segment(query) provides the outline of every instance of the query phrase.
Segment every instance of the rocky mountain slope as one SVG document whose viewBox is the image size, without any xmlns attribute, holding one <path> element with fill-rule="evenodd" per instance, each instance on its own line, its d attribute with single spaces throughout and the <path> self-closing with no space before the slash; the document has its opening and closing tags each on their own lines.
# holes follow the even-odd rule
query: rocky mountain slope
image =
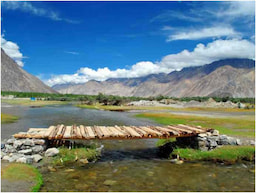
<svg viewBox="0 0 256 193">
<path fill-rule="evenodd" d="M 40 80 L 27 72 L 20 67 L 1 49 L 1 90 L 4 91 L 10 91 L 27 92 L 31 92 L 52 93 L 56 93 L 56 91 L 51 88 L 47 86 Z"/>
<path fill-rule="evenodd" d="M 112 78 L 102 82 L 96 81 L 90 81 L 84 84 L 72 85 L 55 85 L 53 88 L 62 93 L 85 94 L 95 95 L 101 92 L 101 93 L 124 96 L 143 96 L 145 97 L 162 95 L 175 97 L 198 96 L 220 96 L 243 97 L 255 97 L 255 64 L 254 60 L 246 59 L 225 59 L 202 66 L 185 68 L 180 71 L 175 71 L 168 74 L 160 73 L 162 74 L 154 74 L 143 77 L 135 78 Z"/>
</svg>

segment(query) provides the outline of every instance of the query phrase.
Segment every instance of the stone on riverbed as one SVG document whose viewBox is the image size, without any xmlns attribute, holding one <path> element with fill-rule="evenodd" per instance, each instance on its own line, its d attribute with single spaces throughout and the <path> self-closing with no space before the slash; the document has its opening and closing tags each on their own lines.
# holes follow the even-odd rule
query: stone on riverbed
<svg viewBox="0 0 256 193">
<path fill-rule="evenodd" d="M 90 162 L 86 159 L 80 159 L 79 162 L 83 164 L 88 164 Z"/>
<path fill-rule="evenodd" d="M 117 183 L 115 182 L 117 181 L 111 180 L 105 180 L 103 184 L 107 186 L 111 186 Z"/>
<path fill-rule="evenodd" d="M 46 150 L 45 155 L 47 157 L 51 157 L 56 156 L 59 152 L 60 151 L 56 148 L 50 148 Z"/>
</svg>

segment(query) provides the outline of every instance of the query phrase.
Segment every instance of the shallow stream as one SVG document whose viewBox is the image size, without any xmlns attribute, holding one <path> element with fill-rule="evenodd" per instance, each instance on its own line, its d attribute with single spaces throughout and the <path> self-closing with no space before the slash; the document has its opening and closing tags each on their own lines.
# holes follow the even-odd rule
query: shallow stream
<svg viewBox="0 0 256 193">
<path fill-rule="evenodd" d="M 95 163 L 89 163 L 83 167 L 73 166 L 58 168 L 56 172 L 50 172 L 45 168 L 41 168 L 44 184 L 40 191 L 140 191 L 242 191 L 255 191 L 255 176 L 253 163 L 241 163 L 234 165 L 228 166 L 206 162 L 185 163 L 180 165 L 173 164 L 169 161 L 165 159 L 160 159 L 157 155 L 156 143 L 157 139 L 146 139 L 144 140 L 112 140 L 96 141 L 104 145 L 104 150 L 101 159 Z M 22 118 L 16 123 L 2 125 L 1 136 L 2 140 L 19 131 L 27 131 L 28 128 L 35 127 L 45 127 L 62 123 L 67 124 L 101 125 L 152 125 L 152 122 L 132 117 L 130 113 L 111 112 L 86 109 L 82 109 L 70 106 L 54 106 L 41 108 L 17 107 L 6 107 L 2 106 L 2 112 L 18 115 Z"/>
</svg>

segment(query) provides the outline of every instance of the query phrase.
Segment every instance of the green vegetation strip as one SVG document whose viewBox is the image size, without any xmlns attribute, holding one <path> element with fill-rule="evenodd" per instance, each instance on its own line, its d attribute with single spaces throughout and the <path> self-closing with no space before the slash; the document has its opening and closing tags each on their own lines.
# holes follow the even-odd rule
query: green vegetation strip
<svg viewBox="0 0 256 193">
<path fill-rule="evenodd" d="M 184 115 L 178 115 L 167 113 L 143 113 L 145 114 L 140 114 L 136 115 L 136 117 L 143 118 L 148 118 L 155 121 L 156 122 L 164 125 L 175 124 L 182 124 L 195 125 L 195 126 L 199 125 L 203 127 L 216 129 L 220 131 L 221 134 L 225 134 L 234 136 L 238 136 L 254 138 L 255 134 L 255 123 L 254 116 L 251 116 L 246 119 L 238 118 L 213 118 L 196 116 Z"/>
<path fill-rule="evenodd" d="M 33 187 L 31 187 L 31 191 L 33 192 L 37 192 L 43 184 L 43 180 L 42 176 L 38 170 L 32 166 L 27 164 L 24 164 L 12 163 L 10 164 L 4 168 L 2 168 L 1 175 L 2 179 L 5 179 L 11 181 L 9 182 L 16 181 L 22 181 L 29 182 L 27 183 L 33 182 Z"/>
<path fill-rule="evenodd" d="M 184 148 L 186 149 L 181 149 L 179 148 L 174 150 L 171 155 L 178 155 L 182 158 L 189 161 L 207 161 L 211 160 L 212 161 L 217 161 L 233 163 L 243 160 L 252 161 L 255 159 L 255 147 L 253 146 L 224 146 L 218 148 L 211 151 L 202 151 L 194 149 Z"/>
<path fill-rule="evenodd" d="M 16 122 L 19 118 L 16 116 L 8 114 L 1 113 L 1 123 L 11 123 Z"/>
<path fill-rule="evenodd" d="M 59 154 L 55 157 L 53 159 L 53 164 L 59 166 L 64 165 L 71 164 L 79 160 L 80 159 L 86 159 L 89 161 L 97 160 L 97 158 L 99 155 L 95 148 L 78 148 L 70 149 L 63 147 L 59 149 Z"/>
<path fill-rule="evenodd" d="M 63 101 L 56 101 L 40 100 L 32 101 L 29 99 L 2 99 L 0 100 L 4 103 L 16 105 L 33 106 L 42 107 L 40 106 L 55 105 L 60 105 L 67 104 L 67 102 Z"/>
</svg>

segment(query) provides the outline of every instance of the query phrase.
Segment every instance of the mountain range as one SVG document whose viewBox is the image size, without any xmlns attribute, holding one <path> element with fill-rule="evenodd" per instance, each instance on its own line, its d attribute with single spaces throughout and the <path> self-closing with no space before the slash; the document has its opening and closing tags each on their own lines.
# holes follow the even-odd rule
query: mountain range
<svg viewBox="0 0 256 193">
<path fill-rule="evenodd" d="M 226 96 L 235 97 L 255 97 L 255 61 L 250 59 L 224 59 L 203 66 L 183 68 L 181 71 L 174 71 L 168 74 L 163 73 L 157 74 L 152 74 L 144 77 L 132 78 L 112 78 L 105 81 L 98 81 L 92 80 L 82 84 L 62 84 L 54 85 L 52 88 L 61 93 L 83 94 L 96 95 L 102 93 L 110 95 L 129 96 L 141 96 L 145 97 L 162 95 L 167 96 L 178 97 L 201 96 L 217 96 L 222 97 Z"/>
<path fill-rule="evenodd" d="M 57 93 L 57 92 L 48 86 L 43 83 L 43 82 L 36 77 L 30 74 L 17 65 L 15 61 L 12 59 L 1 49 L 1 91 L 9 91 L 26 92 L 30 92 L 51 93 Z"/>
</svg>

